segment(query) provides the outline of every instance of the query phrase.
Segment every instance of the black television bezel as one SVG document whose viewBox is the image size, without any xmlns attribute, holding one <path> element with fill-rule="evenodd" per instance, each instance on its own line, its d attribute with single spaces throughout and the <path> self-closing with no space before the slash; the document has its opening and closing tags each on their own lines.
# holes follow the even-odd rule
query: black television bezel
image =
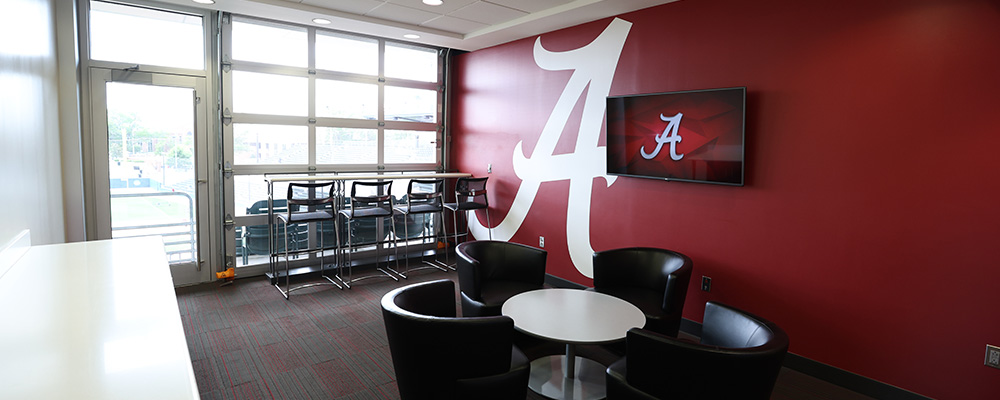
<svg viewBox="0 0 1000 400">
<path fill-rule="evenodd" d="M 610 132 L 607 125 L 608 121 L 607 114 L 611 100 L 616 99 L 691 93 L 740 90 L 742 95 L 741 103 L 740 140 L 740 158 L 739 162 L 740 168 L 739 183 L 708 180 L 690 179 L 649 175 L 642 175 L 612 172 L 609 170 L 611 157 L 605 157 L 605 175 L 660 180 L 671 182 L 683 182 L 740 187 L 745 186 L 746 164 L 746 106 L 747 90 L 746 86 L 731 87 L 704 89 L 636 94 L 607 96 L 605 106 L 605 119 L 606 151 L 610 152 Z"/>
</svg>

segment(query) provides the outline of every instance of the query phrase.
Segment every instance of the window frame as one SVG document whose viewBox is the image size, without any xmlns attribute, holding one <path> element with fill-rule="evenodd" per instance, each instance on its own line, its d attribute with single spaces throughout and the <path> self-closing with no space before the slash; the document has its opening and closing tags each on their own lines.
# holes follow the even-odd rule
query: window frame
<svg viewBox="0 0 1000 400">
<path fill-rule="evenodd" d="M 247 215 L 237 210 L 234 187 L 237 177 L 282 173 L 362 173 L 444 171 L 446 163 L 445 128 L 446 73 L 447 49 L 323 28 L 269 20 L 261 18 L 223 13 L 221 17 L 221 97 L 223 168 L 232 177 L 226 179 L 225 197 L 230 200 L 225 203 L 226 213 L 232 216 L 235 226 L 267 225 L 266 215 Z M 233 110 L 232 87 L 232 71 L 246 71 L 308 78 L 308 107 L 307 116 L 290 116 L 238 113 Z M 308 155 L 306 164 L 234 164 L 233 133 L 235 124 L 270 124 L 308 127 Z M 308 66 L 304 68 L 239 60 L 232 58 L 232 26 L 236 22 L 258 23 L 270 26 L 286 26 L 293 29 L 307 29 Z M 327 117 L 317 117 L 317 80 L 329 80 L 373 84 L 378 86 L 378 113 L 376 120 Z M 372 75 L 316 69 L 317 33 L 331 33 L 336 35 L 378 41 L 378 75 Z M 375 163 L 357 164 L 321 164 L 317 162 L 317 128 L 351 128 L 376 130 L 378 156 Z M 437 82 L 427 82 L 384 77 L 386 42 L 410 47 L 425 48 L 437 52 Z M 433 90 L 437 95 L 434 123 L 385 120 L 385 90 L 386 86 Z M 434 132 L 435 161 L 426 163 L 385 163 L 385 134 L 387 130 L 397 130 Z M 258 268 L 266 268 L 266 260 L 263 265 L 252 261 L 245 265 L 238 261 L 233 265 L 251 273 Z M 261 187 L 267 189 L 262 180 Z"/>
</svg>

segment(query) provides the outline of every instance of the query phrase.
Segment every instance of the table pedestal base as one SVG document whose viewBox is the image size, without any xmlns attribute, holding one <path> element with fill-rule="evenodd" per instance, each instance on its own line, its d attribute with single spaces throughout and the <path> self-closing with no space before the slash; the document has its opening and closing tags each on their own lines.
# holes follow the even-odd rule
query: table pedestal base
<svg viewBox="0 0 1000 400">
<path fill-rule="evenodd" d="M 595 361 L 581 357 L 575 357 L 575 373 L 573 378 L 565 378 L 564 363 L 568 356 L 562 355 L 556 355 L 539 358 L 531 362 L 531 369 L 529 381 L 529 388 L 545 397 L 555 399 L 564 399 L 587 400 L 602 399 L 606 397 L 605 378 L 606 367 Z"/>
</svg>

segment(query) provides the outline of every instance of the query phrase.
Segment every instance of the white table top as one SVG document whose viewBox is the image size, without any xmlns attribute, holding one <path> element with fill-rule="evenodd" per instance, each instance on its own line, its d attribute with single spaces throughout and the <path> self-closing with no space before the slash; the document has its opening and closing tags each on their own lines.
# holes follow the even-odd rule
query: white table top
<svg viewBox="0 0 1000 400">
<path fill-rule="evenodd" d="M 0 399 L 198 399 L 199 395 L 162 241 L 158 236 L 30 247 L 0 282 Z"/>
<path fill-rule="evenodd" d="M 575 289 L 539 289 L 515 295 L 506 301 L 502 307 L 502 314 L 509 316 L 514 320 L 515 328 L 528 334 L 569 344 L 590 344 L 611 342 L 623 339 L 630 328 L 644 326 L 646 322 L 644 314 L 635 306 L 621 299 L 601 293 Z"/>
</svg>

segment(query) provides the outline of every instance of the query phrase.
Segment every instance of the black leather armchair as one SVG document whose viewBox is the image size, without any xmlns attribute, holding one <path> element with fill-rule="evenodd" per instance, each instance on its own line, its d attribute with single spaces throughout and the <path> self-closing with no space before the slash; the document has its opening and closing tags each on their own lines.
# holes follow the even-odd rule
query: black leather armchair
<svg viewBox="0 0 1000 400">
<path fill-rule="evenodd" d="M 463 316 L 482 316 L 501 315 L 502 304 L 510 297 L 523 292 L 543 288 L 547 251 L 520 244 L 500 241 L 473 241 L 459 244 L 456 248 L 458 259 L 458 270 Z"/>
<path fill-rule="evenodd" d="M 452 280 L 437 280 L 398 288 L 386 294 L 380 301 L 398 388 L 401 400 L 444 399 L 525 399 L 530 369 L 530 365 L 525 355 L 512 343 L 513 321 L 508 317 L 456 318 L 455 288 Z"/>
<path fill-rule="evenodd" d="M 789 345 L 789 340 L 785 332 L 773 323 L 751 314 L 719 303 L 710 302 L 706 305 L 701 341 L 697 342 L 671 337 L 643 329 L 631 329 L 626 336 L 626 356 L 608 367 L 606 374 L 608 399 L 680 399 L 729 400 L 733 399 L 764 400 L 769 399 Z"/>
<path fill-rule="evenodd" d="M 644 328 L 672 336 L 677 336 L 680 324 L 684 304 L 693 266 L 691 259 L 685 255 L 674 251 L 654 248 L 634 247 L 595 252 L 593 256 L 593 275 L 594 290 L 623 299 L 638 307 L 646 315 L 647 323 Z"/>
</svg>

